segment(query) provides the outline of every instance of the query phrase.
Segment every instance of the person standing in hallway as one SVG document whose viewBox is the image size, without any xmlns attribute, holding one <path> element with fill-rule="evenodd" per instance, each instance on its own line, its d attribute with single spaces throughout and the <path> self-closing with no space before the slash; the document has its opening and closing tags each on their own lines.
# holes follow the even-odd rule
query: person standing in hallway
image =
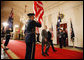
<svg viewBox="0 0 84 60">
<path fill-rule="evenodd" d="M 47 26 L 44 26 L 44 29 L 42 31 L 42 55 L 45 56 L 48 55 L 49 57 L 49 54 L 47 52 L 49 48 L 50 45 L 47 39 L 48 38 L 48 34 L 46 30 L 47 28 Z M 44 47 L 46 44 L 46 49 L 44 53 Z M 47 55 L 45 55 L 45 54 L 46 54 Z"/>
<path fill-rule="evenodd" d="M 6 40 L 4 44 L 5 48 L 4 46 L 4 50 L 8 50 L 10 48 L 6 48 L 9 42 L 11 36 L 10 31 L 11 33 L 11 27 L 10 29 L 7 25 L 6 32 Z"/>
<path fill-rule="evenodd" d="M 3 41 L 5 36 L 4 26 L 1 30 L 1 45 Z"/>
<path fill-rule="evenodd" d="M 19 41 L 20 39 L 20 32 L 19 34 Z"/>
<path fill-rule="evenodd" d="M 55 53 L 56 49 L 55 51 L 53 44 L 53 40 L 51 39 L 52 37 L 52 30 L 53 29 L 49 28 L 48 35 L 48 41 L 52 47 L 52 48 Z"/>
<path fill-rule="evenodd" d="M 65 48 L 66 46 L 66 45 L 67 33 L 66 34 L 65 30 L 63 30 L 63 44 Z"/>
<path fill-rule="evenodd" d="M 62 42 L 63 38 L 63 33 L 61 28 L 58 33 L 59 39 L 60 48 L 62 48 L 62 44 L 63 40 Z"/>
<path fill-rule="evenodd" d="M 26 49 L 25 59 L 34 59 L 35 55 L 35 41 L 36 43 L 35 34 L 35 27 L 41 27 L 41 24 L 38 22 L 34 21 L 34 18 L 35 14 L 34 13 L 30 13 L 26 15 L 29 17 L 29 21 L 28 19 L 26 26 L 25 24 L 25 32 L 24 30 L 25 37 Z"/>
</svg>

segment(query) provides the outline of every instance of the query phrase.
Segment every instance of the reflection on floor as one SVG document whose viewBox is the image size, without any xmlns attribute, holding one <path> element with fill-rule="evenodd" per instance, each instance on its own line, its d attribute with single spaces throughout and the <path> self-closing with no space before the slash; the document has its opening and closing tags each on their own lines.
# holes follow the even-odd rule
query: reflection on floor
<svg viewBox="0 0 84 60">
<path fill-rule="evenodd" d="M 7 55 L 3 49 L 2 47 L 1 49 L 1 59 L 10 59 Z M 63 49 L 73 50 L 76 51 L 83 52 L 83 49 L 79 49 L 74 47 L 75 48 L 71 47 L 63 47 Z M 53 45 L 58 48 L 59 48 L 59 45 Z M 42 44 L 40 43 L 36 42 L 38 43 L 36 44 Z M 10 49 L 9 48 L 9 50 L 10 50 Z"/>
<path fill-rule="evenodd" d="M 8 55 L 6 54 L 3 48 L 1 48 L 1 59 L 9 59 Z"/>
</svg>

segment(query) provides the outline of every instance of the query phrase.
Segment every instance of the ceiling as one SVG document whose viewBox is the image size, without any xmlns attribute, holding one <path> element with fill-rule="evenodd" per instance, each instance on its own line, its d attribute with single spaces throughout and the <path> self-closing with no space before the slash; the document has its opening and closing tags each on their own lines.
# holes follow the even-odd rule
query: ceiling
<svg viewBox="0 0 84 60">
<path fill-rule="evenodd" d="M 24 13 L 25 9 L 25 5 L 27 5 L 26 12 L 26 13 L 33 12 L 33 5 L 34 1 L 1 1 L 1 23 L 8 20 L 8 18 L 10 14 L 11 8 L 13 8 L 14 12 L 14 21 L 15 19 L 14 23 L 17 24 L 18 24 L 19 20 L 20 22 L 20 18 Z M 48 8 L 54 4 L 60 3 L 60 1 L 42 1 L 44 10 L 45 12 L 47 9 Z"/>
</svg>

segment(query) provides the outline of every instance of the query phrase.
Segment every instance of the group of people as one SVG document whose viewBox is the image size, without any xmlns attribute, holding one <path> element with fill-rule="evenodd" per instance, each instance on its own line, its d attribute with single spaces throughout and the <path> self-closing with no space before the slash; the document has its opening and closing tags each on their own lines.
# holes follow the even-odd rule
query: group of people
<svg viewBox="0 0 84 60">
<path fill-rule="evenodd" d="M 68 36 L 67 35 L 66 31 L 61 29 L 61 27 L 58 33 L 58 35 L 60 47 L 61 49 L 64 44 L 64 47 L 66 47 L 66 40 Z"/>
<path fill-rule="evenodd" d="M 47 32 L 47 27 L 46 25 L 42 31 L 42 55 L 44 56 L 49 55 L 48 56 L 50 55 L 47 53 L 49 49 L 50 45 L 51 45 L 54 52 L 56 51 L 54 48 L 53 44 L 52 40 L 53 42 L 52 37 L 52 29 L 50 27 L 48 31 Z M 44 47 L 46 44 L 46 49 L 44 53 Z M 46 54 L 47 55 L 45 55 L 45 54 Z"/>
<path fill-rule="evenodd" d="M 34 59 L 34 55 L 35 55 L 35 43 L 36 43 L 36 39 L 35 39 L 35 27 L 39 27 L 40 28 L 42 26 L 38 21 L 34 21 L 34 16 L 36 15 L 34 13 L 29 13 L 29 14 L 27 14 L 29 18 L 28 22 L 27 22 L 27 24 L 25 25 L 25 31 L 24 34 L 25 34 L 25 42 L 26 42 L 26 55 L 25 55 L 25 59 Z M 44 26 L 44 29 L 43 29 L 41 34 L 42 35 L 42 54 L 44 56 L 48 55 L 49 57 L 48 50 L 49 50 L 50 44 L 52 46 L 52 48 L 55 53 L 55 51 L 58 51 L 54 49 L 53 42 L 52 42 L 53 40 L 52 40 L 52 29 L 50 27 L 49 30 L 47 31 L 47 26 Z M 59 37 L 60 48 L 62 48 L 62 40 L 64 42 L 64 45 L 66 47 L 66 39 L 67 39 L 67 33 L 65 32 L 65 30 L 62 31 L 62 29 L 59 30 L 58 35 Z M 46 45 L 46 49 L 44 53 L 44 47 Z M 37 37 L 37 41 L 39 41 L 39 36 Z M 38 34 L 39 35 L 39 34 Z"/>
<path fill-rule="evenodd" d="M 35 33 L 36 35 L 35 31 L 35 27 L 39 27 L 40 29 L 41 25 L 39 22 L 34 21 L 34 15 L 36 14 L 32 13 L 28 13 L 30 14 L 26 14 L 28 15 L 29 19 L 26 25 L 25 26 L 25 31 L 24 32 L 25 36 L 26 48 L 26 52 L 25 59 L 34 59 L 35 51 L 35 44 L 36 42 L 35 35 L 36 37 Z M 42 55 L 44 56 L 49 55 L 48 56 L 50 55 L 47 53 L 49 49 L 50 45 L 51 45 L 54 52 L 58 50 L 55 50 L 53 44 L 51 37 L 52 38 L 51 28 L 50 27 L 48 32 L 47 30 L 47 26 L 46 25 L 42 31 L 41 36 L 42 34 Z M 46 44 L 46 49 L 44 53 L 44 47 Z M 37 36 L 37 41 L 39 41 L 39 36 Z M 37 33 L 37 35 L 38 35 L 38 34 Z M 45 55 L 45 54 L 46 54 L 47 55 Z"/>
<path fill-rule="evenodd" d="M 25 36 L 26 50 L 25 59 L 34 59 L 35 55 L 35 46 L 36 40 L 35 35 L 36 37 L 35 33 L 36 35 L 35 31 L 35 28 L 38 27 L 40 28 L 42 26 L 39 22 L 34 20 L 35 16 L 34 18 L 35 14 L 34 13 L 31 13 L 27 14 L 27 15 L 29 19 L 26 24 L 25 27 L 25 31 L 24 32 Z M 51 45 L 54 52 L 58 51 L 56 50 L 55 49 L 53 45 L 52 34 L 52 30 L 50 27 L 47 32 L 47 26 L 44 26 L 44 30 L 43 28 L 41 35 L 42 35 L 42 55 L 44 56 L 48 55 L 46 56 L 49 56 L 48 52 L 50 45 Z M 60 48 L 62 48 L 62 40 L 64 40 L 66 40 L 67 36 L 67 35 L 64 30 L 63 32 L 62 29 L 60 29 L 58 34 L 59 36 Z M 8 48 L 5 47 L 7 46 L 11 35 L 10 36 L 10 32 L 11 32 L 9 28 L 7 28 L 6 33 L 6 40 L 4 44 L 5 48 L 3 48 L 7 50 Z M 38 35 L 37 39 L 39 42 L 39 34 L 36 34 Z M 46 44 L 46 49 L 44 53 L 44 47 Z M 65 41 L 64 42 L 64 46 L 66 46 L 66 45 Z M 3 32 L 1 33 L 3 34 Z M 1 36 L 3 37 L 3 35 Z"/>
</svg>

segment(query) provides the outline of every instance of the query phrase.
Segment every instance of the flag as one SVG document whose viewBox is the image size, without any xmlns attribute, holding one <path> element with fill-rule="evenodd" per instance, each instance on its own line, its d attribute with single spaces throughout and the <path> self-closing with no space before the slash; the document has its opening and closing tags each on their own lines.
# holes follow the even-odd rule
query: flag
<svg viewBox="0 0 84 60">
<path fill-rule="evenodd" d="M 40 24 L 43 22 L 40 22 L 44 20 L 43 19 L 42 17 L 44 13 L 43 4 L 41 1 L 34 1 L 34 9 L 35 17 Z M 39 30 L 36 26 L 36 32 L 39 32 Z"/>
<path fill-rule="evenodd" d="M 71 24 L 71 39 L 76 36 L 74 34 L 72 22 L 70 20 Z"/>
<path fill-rule="evenodd" d="M 59 14 L 57 24 L 57 32 L 59 32 L 60 28 L 61 16 L 59 15 L 61 15 L 59 11 Z"/>
<path fill-rule="evenodd" d="M 57 30 L 59 33 L 60 25 L 61 19 L 59 15 L 58 17 L 57 26 Z"/>
<path fill-rule="evenodd" d="M 61 22 L 61 18 L 59 17 L 58 16 L 58 21 Z"/>
<path fill-rule="evenodd" d="M 60 26 L 60 22 L 57 22 L 57 30 L 59 33 Z"/>
<path fill-rule="evenodd" d="M 43 22 L 43 18 L 42 17 L 44 13 L 43 4 L 41 1 L 34 1 L 34 7 L 35 19 L 36 17 L 38 21 L 41 25 L 41 19 Z"/>
<path fill-rule="evenodd" d="M 10 13 L 10 15 L 8 19 L 8 25 L 9 23 L 8 27 L 11 28 L 12 33 L 13 31 L 13 8 Z"/>
</svg>

